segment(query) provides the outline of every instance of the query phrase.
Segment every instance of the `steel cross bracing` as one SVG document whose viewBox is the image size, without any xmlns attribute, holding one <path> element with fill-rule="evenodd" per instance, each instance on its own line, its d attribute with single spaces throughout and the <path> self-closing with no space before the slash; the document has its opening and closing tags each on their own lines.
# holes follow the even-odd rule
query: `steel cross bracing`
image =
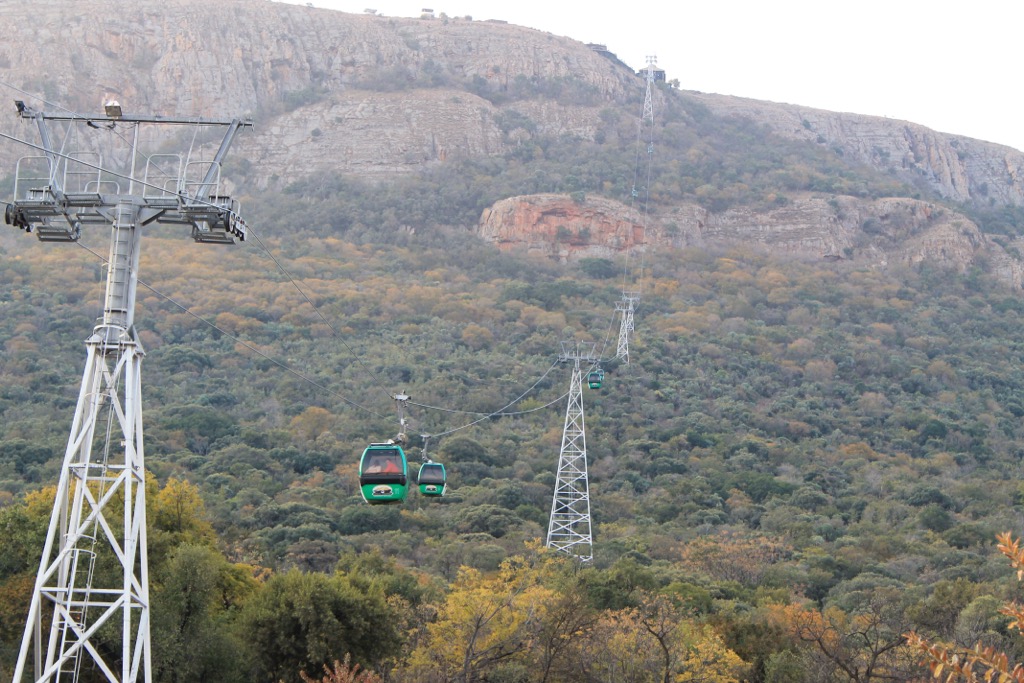
<svg viewBox="0 0 1024 683">
<path fill-rule="evenodd" d="M 621 312 L 620 327 L 616 354 L 616 358 L 621 360 L 628 365 L 629 362 L 629 338 L 634 329 L 634 316 L 635 304 L 640 300 L 640 296 L 638 292 L 624 292 L 622 300 L 615 304 L 616 311 Z"/>
<path fill-rule="evenodd" d="M 582 399 L 582 377 L 581 362 L 596 363 L 595 344 L 579 342 L 562 342 L 562 353 L 559 360 L 573 362 L 573 368 L 549 525 L 546 546 L 575 556 L 584 562 L 592 560 L 593 555 L 588 472 L 586 457 L 586 442 L 584 413 Z"/>
<path fill-rule="evenodd" d="M 644 105 L 641 120 L 641 127 L 644 121 L 650 120 L 653 126 L 653 115 L 652 88 L 655 78 L 655 73 L 657 60 L 655 56 L 647 56 L 647 66 L 645 70 L 646 89 Z"/>
<path fill-rule="evenodd" d="M 42 170 L 28 171 L 32 164 L 19 162 L 13 203 L 6 206 L 5 222 L 36 233 L 42 241 L 75 241 L 85 225 L 109 225 L 111 232 L 103 317 L 86 342 L 87 358 L 13 681 L 77 681 L 81 675 L 121 683 L 152 680 L 144 459 L 140 367 L 144 353 L 135 331 L 134 318 L 142 226 L 156 224 L 190 225 L 195 241 L 230 243 L 246 234 L 231 198 L 218 195 L 219 168 L 237 129 L 251 123 L 203 121 L 203 125 L 227 126 L 228 130 L 215 157 L 191 181 L 185 165 L 177 164 L 177 176 L 156 171 L 155 157 L 148 157 L 146 179 L 135 179 L 139 123 L 196 123 L 192 121 L 154 118 L 90 117 L 93 127 L 129 124 L 135 127 L 127 194 L 100 175 L 103 169 L 78 155 L 57 153 L 51 143 L 47 121 L 87 122 L 83 119 L 34 112 L 19 101 L 19 115 L 36 121 L 43 143 Z M 102 648 L 93 641 L 100 629 L 104 631 Z M 159 177 L 168 182 L 156 186 L 148 181 Z"/>
<path fill-rule="evenodd" d="M 643 134 L 645 123 L 649 121 L 653 131 L 654 121 L 652 92 L 652 88 L 655 80 L 656 62 L 656 56 L 647 56 L 647 65 L 644 73 L 645 83 L 645 96 L 642 114 L 638 123 L 638 143 Z M 650 158 L 653 154 L 653 139 L 648 142 L 647 148 L 648 162 L 648 167 L 650 167 Z M 637 198 L 639 194 L 634 176 L 634 182 L 632 190 L 632 198 Z M 639 157 L 636 164 L 639 167 Z M 639 168 L 635 169 L 639 172 Z"/>
</svg>

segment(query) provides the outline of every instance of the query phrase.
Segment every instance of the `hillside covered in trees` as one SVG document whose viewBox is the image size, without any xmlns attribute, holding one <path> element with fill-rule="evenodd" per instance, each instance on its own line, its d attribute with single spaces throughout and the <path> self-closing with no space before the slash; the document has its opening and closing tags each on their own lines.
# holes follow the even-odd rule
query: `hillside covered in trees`
<svg viewBox="0 0 1024 683">
<path fill-rule="evenodd" d="M 980 637 L 1002 643 L 1008 636 L 997 612 L 1010 572 L 993 550 L 994 533 L 1019 524 L 1022 387 L 1018 348 L 1023 303 L 982 276 L 925 270 L 882 273 L 845 264 L 788 262 L 751 251 L 688 251 L 650 258 L 630 365 L 612 365 L 603 389 L 585 394 L 595 536 L 594 567 L 576 573 L 534 550 L 546 527 L 563 418 L 567 367 L 553 364 L 561 338 L 606 340 L 621 281 L 592 261 L 569 268 L 498 254 L 461 236 L 438 246 L 358 243 L 302 232 L 263 239 L 293 279 L 253 247 L 211 248 L 164 236 L 147 239 L 138 320 L 148 353 L 144 367 L 147 463 L 153 474 L 153 577 L 165 617 L 195 598 L 202 613 L 154 626 L 157 652 L 167 669 L 218 666 L 245 641 L 264 651 L 286 627 L 249 620 L 295 618 L 301 603 L 273 595 L 308 591 L 319 621 L 293 624 L 298 650 L 266 660 L 288 662 L 287 673 L 255 657 L 249 680 L 291 679 L 349 651 L 359 663 L 405 680 L 453 680 L 437 640 L 477 650 L 467 680 L 537 680 L 537 657 L 550 656 L 551 680 L 610 680 L 592 666 L 661 667 L 636 661 L 631 639 L 652 637 L 643 624 L 655 618 L 671 633 L 673 666 L 685 670 L 703 638 L 720 638 L 736 656 L 720 680 L 817 680 L 843 657 L 868 657 L 856 647 L 838 654 L 815 643 L 804 628 L 851 628 L 869 617 L 882 638 L 895 638 L 911 625 L 965 643 Z M 97 258 L 77 245 L 44 245 L 6 235 L 3 244 L 3 440 L 5 647 L 11 657 L 49 506 L 39 489 L 55 481 L 81 360 L 80 340 L 98 304 Z M 448 464 L 453 490 L 440 502 L 413 497 L 403 506 L 366 507 L 355 484 L 358 455 L 365 443 L 392 435 L 396 426 L 386 388 L 400 388 L 431 409 L 412 410 L 412 432 L 436 434 L 460 427 L 504 406 L 537 383 L 507 417 L 487 419 L 431 443 L 432 454 Z M 583 636 L 544 656 L 537 640 L 569 615 L 531 612 L 529 594 L 585 601 L 568 609 Z M 456 638 L 486 598 L 512 610 L 485 646 Z M 332 622 L 355 607 L 371 611 L 365 623 L 394 625 L 392 636 L 361 647 L 357 628 Z M 597 663 L 586 641 L 612 632 L 625 643 L 616 661 Z M 204 655 L 171 645 L 215 628 Z M 314 646 L 303 639 L 319 629 L 337 639 Z M 908 653 L 883 670 L 913 671 Z M 207 583 L 181 588 L 187 570 Z"/>
<path fill-rule="evenodd" d="M 1023 513 L 1024 299 L 1000 277 L 988 251 L 964 263 L 804 259 L 729 241 L 647 251 L 641 260 L 588 258 L 565 264 L 503 252 L 475 237 L 481 211 L 504 197 L 545 192 L 628 200 L 634 188 L 642 81 L 620 64 L 559 39 L 530 37 L 576 56 L 580 74 L 528 77 L 432 59 L 446 31 L 501 35 L 516 28 L 362 18 L 396 61 L 381 67 L 361 52 L 303 75 L 279 65 L 273 84 L 245 95 L 265 138 L 242 141 L 223 171 L 240 195 L 253 240 L 229 247 L 192 244 L 183 231 L 155 227 L 143 237 L 136 325 L 146 353 L 143 376 L 155 678 L 159 681 L 301 681 L 362 666 L 362 681 L 652 681 L 792 683 L 914 681 L 927 674 L 902 636 L 911 629 L 942 642 L 1022 651 L 1000 607 L 1013 591 L 1013 571 L 994 546 L 996 532 L 1019 529 Z M 0 675 L 11 676 L 79 386 L 85 339 L 101 311 L 107 232 L 88 229 L 78 243 L 46 244 L 5 225 L 0 245 Z M 783 135 L 750 118 L 722 115 L 691 94 L 660 86 L 650 185 L 640 188 L 655 214 L 691 201 L 710 211 L 767 211 L 809 194 L 840 205 L 839 198 L 912 197 L 963 216 L 1012 257 L 1024 222 L 1010 189 L 968 199 L 947 195 L 922 168 L 866 164 L 838 143 Z M 493 146 L 426 158 L 407 148 L 366 174 L 344 165 L 305 174 L 261 162 L 289 147 L 288 115 L 316 114 L 325 127 L 302 142 L 313 165 L 331 156 L 308 154 L 352 123 L 331 107 L 383 94 L 409 103 L 471 101 L 493 126 Z M 595 558 L 586 566 L 544 550 L 570 370 L 557 360 L 561 340 L 593 341 L 606 360 L 604 387 L 584 393 Z M 395 435 L 395 392 L 408 393 L 412 461 L 426 448 L 449 468 L 450 492 L 438 501 L 413 495 L 401 506 L 367 506 L 358 494 L 357 460 L 365 444 Z M 127 39 L 84 51 L 75 68 L 94 75 L 113 65 L 160 81 L 165 57 L 151 44 L 118 62 Z M 615 307 L 625 283 L 642 291 L 629 364 L 615 362 Z M 901 215 L 862 225 L 865 247 L 899 239 Z M 304 25 L 336 27 L 319 11 L 260 2 Z M 113 651 L 117 633 L 100 632 L 97 642 Z M 65 82 L 35 84 L 53 98 Z M 1 69 L 25 69 L 15 55 Z"/>
</svg>

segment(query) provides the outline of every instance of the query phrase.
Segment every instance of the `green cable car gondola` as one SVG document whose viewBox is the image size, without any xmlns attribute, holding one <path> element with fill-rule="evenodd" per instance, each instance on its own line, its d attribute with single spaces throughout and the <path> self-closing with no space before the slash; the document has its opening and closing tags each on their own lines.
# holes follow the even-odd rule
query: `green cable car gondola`
<svg viewBox="0 0 1024 683">
<path fill-rule="evenodd" d="M 408 483 L 408 463 L 404 452 L 400 445 L 388 441 L 388 443 L 372 443 L 363 452 L 359 467 L 359 480 L 362 497 L 367 502 L 373 504 L 382 504 L 402 502 L 407 497 Z"/>
<path fill-rule="evenodd" d="M 418 478 L 418 485 L 421 494 L 430 497 L 438 497 L 443 496 L 446 490 L 446 471 L 444 465 L 440 463 L 428 462 L 422 465 L 419 471 Z"/>
<path fill-rule="evenodd" d="M 588 374 L 588 387 L 591 389 L 600 389 L 604 378 L 604 371 L 601 369 L 595 369 Z"/>
</svg>

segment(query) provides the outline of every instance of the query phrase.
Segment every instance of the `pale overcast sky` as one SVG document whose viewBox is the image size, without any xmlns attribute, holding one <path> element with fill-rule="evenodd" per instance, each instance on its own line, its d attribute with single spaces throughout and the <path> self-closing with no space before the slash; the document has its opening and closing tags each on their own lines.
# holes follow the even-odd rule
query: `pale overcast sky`
<svg viewBox="0 0 1024 683">
<path fill-rule="evenodd" d="M 1024 3 L 1019 0 L 975 0 L 971 2 L 908 0 L 714 0 L 610 3 L 605 0 L 514 0 L 507 2 L 460 0 L 312 0 L 313 6 L 360 14 L 370 7 L 387 16 L 419 16 L 421 8 L 477 19 L 498 19 L 586 42 L 602 43 L 637 71 L 645 66 L 646 56 L 654 54 L 669 79 L 678 79 L 683 88 L 912 121 L 937 130 L 1000 143 L 1024 150 L 1022 67 L 1024 60 Z M 285 0 L 306 5 L 308 0 Z"/>
</svg>

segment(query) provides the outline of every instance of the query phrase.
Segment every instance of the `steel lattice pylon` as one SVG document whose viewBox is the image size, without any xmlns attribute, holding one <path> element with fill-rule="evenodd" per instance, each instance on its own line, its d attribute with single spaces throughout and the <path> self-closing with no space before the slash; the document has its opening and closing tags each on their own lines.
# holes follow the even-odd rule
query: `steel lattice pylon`
<svg viewBox="0 0 1024 683">
<path fill-rule="evenodd" d="M 586 442 L 584 413 L 582 399 L 582 378 L 581 361 L 592 363 L 598 360 L 594 354 L 595 344 L 563 341 L 560 360 L 574 362 L 568 400 L 546 546 L 565 552 L 587 563 L 593 556 L 588 471 L 586 459 Z"/>
<path fill-rule="evenodd" d="M 616 354 L 616 358 L 621 360 L 628 365 L 629 362 L 629 338 L 634 329 L 634 316 L 635 304 L 639 301 L 640 297 L 639 292 L 624 292 L 622 300 L 615 304 L 616 311 L 621 312 L 620 327 Z"/>
<path fill-rule="evenodd" d="M 645 98 L 641 120 L 641 126 L 644 121 L 650 120 L 653 126 L 653 106 L 651 89 L 655 79 L 655 74 L 657 62 L 656 56 L 651 55 L 646 57 L 647 64 L 645 70 L 645 77 L 646 85 Z"/>
<path fill-rule="evenodd" d="M 147 666 L 150 659 L 143 438 L 140 398 L 140 366 L 143 353 L 132 328 L 132 314 L 127 302 L 134 300 L 135 278 L 127 275 L 137 269 L 139 238 L 131 206 L 118 206 L 118 219 L 113 232 L 104 319 L 87 341 L 87 360 L 30 611 L 16 681 L 20 679 L 33 635 L 39 639 L 44 609 L 53 609 L 44 663 L 41 642 L 34 647 L 36 680 L 77 680 L 84 654 L 89 656 L 109 680 L 136 680 L 140 665 Z M 91 636 L 108 621 L 122 619 L 122 670 L 116 674 L 91 643 Z M 97 563 L 118 565 L 113 571 L 100 571 L 109 581 L 96 580 Z M 113 449 L 107 435 L 118 434 L 124 449 Z M 108 514 L 115 499 L 124 503 L 116 518 Z"/>
<path fill-rule="evenodd" d="M 190 225 L 195 241 L 226 243 L 245 238 L 245 229 L 230 198 L 218 194 L 219 167 L 237 129 L 251 123 L 121 117 L 119 106 L 105 117 L 73 117 L 35 112 L 18 102 L 19 115 L 37 122 L 45 156 L 28 158 L 41 163 L 42 172 L 23 172 L 22 160 L 16 173 L 15 200 L 5 208 L 5 222 L 37 234 L 41 241 L 76 241 L 84 225 L 105 225 L 111 228 L 103 317 L 86 342 L 87 358 L 13 681 L 62 682 L 101 676 L 114 683 L 152 682 L 144 458 L 140 371 L 143 352 L 133 324 L 142 226 L 156 224 Z M 229 126 L 216 156 L 191 183 L 180 162 L 170 187 L 134 178 L 139 123 L 169 123 Z M 91 123 L 94 128 L 128 124 L 135 127 L 128 192 L 122 194 L 114 182 L 104 179 L 102 166 L 54 151 L 46 122 Z M 103 645 L 97 647 L 99 630 L 103 630 Z M 167 178 L 154 168 L 153 177 Z"/>
</svg>

